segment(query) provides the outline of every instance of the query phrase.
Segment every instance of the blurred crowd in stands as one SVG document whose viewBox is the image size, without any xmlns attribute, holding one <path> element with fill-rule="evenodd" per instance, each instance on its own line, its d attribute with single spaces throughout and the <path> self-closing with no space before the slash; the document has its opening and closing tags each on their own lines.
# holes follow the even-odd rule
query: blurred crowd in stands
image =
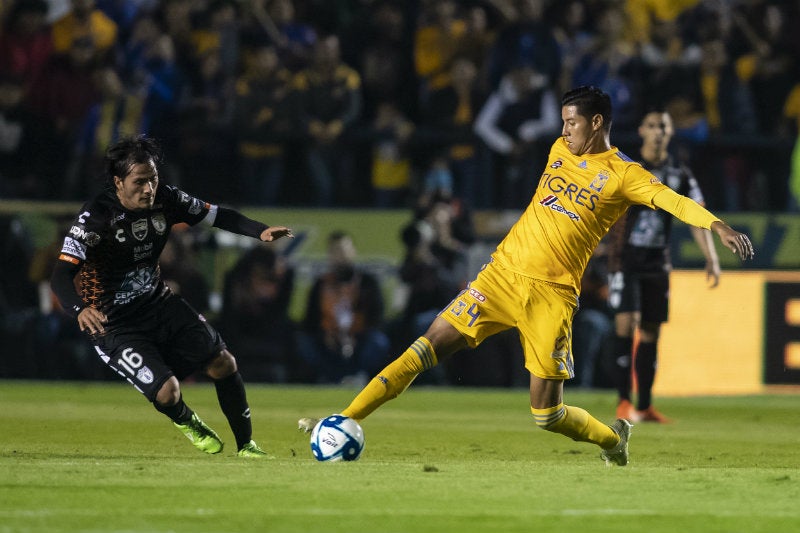
<svg viewBox="0 0 800 533">
<path fill-rule="evenodd" d="M 522 208 L 536 185 L 543 157 L 560 130 L 558 102 L 565 89 L 582 84 L 598 85 L 613 97 L 615 144 L 626 150 L 636 145 L 635 125 L 648 107 L 665 106 L 675 119 L 680 156 L 694 168 L 714 210 L 783 210 L 796 208 L 798 169 L 790 166 L 800 113 L 800 33 L 800 1 L 751 0 L 4 0 L 0 5 L 0 198 L 80 200 L 97 187 L 98 164 L 105 147 L 120 136 L 144 132 L 161 140 L 172 163 L 170 181 L 211 200 L 239 204 L 368 207 L 409 207 L 420 190 L 447 190 L 474 208 Z"/>
<path fill-rule="evenodd" d="M 0 0 L 0 198 L 81 202 L 100 189 L 101 160 L 106 146 L 122 136 L 144 132 L 161 140 L 168 160 L 161 178 L 211 202 L 237 205 L 408 209 L 411 221 L 399 236 L 407 251 L 397 270 L 407 294 L 398 316 L 387 320 L 381 280 L 359 266 L 353 241 L 345 231 L 330 234 L 328 266 L 315 277 L 302 320 L 294 322 L 287 313 L 295 281 L 294 265 L 266 245 L 247 250 L 225 277 L 217 309 L 207 278 L 193 267 L 198 242 L 191 232 L 177 232 L 161 268 L 176 289 L 215 320 L 249 380 L 274 382 L 361 383 L 410 342 L 467 282 L 466 253 L 476 240 L 469 212 L 484 209 L 521 209 L 529 202 L 551 144 L 561 130 L 559 103 L 562 92 L 577 85 L 596 84 L 611 95 L 614 107 L 612 142 L 632 155 L 638 154 L 637 124 L 646 110 L 663 106 L 675 122 L 674 154 L 693 169 L 712 211 L 794 211 L 800 209 L 800 1 L 721 0 Z M 75 327 L 51 302 L 47 281 L 58 247 L 34 250 L 18 218 L 0 216 L 2 281 L 0 377 L 107 378 L 106 371 Z M 527 385 L 515 333 L 509 332 L 421 378 L 436 383 Z M 578 382 L 586 387 L 599 382 L 587 373 Z M 502 354 L 486 366 L 485 351 Z"/>
</svg>

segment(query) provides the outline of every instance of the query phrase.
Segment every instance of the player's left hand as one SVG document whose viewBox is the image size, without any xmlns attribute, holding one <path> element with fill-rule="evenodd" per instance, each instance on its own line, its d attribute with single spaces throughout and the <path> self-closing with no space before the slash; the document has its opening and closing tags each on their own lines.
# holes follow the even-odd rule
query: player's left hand
<svg viewBox="0 0 800 533">
<path fill-rule="evenodd" d="M 294 236 L 291 229 L 283 226 L 271 226 L 263 231 L 260 236 L 260 239 L 265 242 L 271 242 L 278 239 L 283 237 L 294 238 Z"/>
<path fill-rule="evenodd" d="M 709 288 L 716 288 L 719 284 L 721 271 L 718 261 L 707 261 L 705 269 L 706 274 L 706 278 Z"/>
<path fill-rule="evenodd" d="M 754 249 L 752 244 L 747 235 L 738 232 L 734 230 L 726 224 L 720 221 L 716 221 L 711 225 L 711 229 L 719 235 L 723 245 L 739 256 L 743 260 L 754 258 Z"/>
</svg>

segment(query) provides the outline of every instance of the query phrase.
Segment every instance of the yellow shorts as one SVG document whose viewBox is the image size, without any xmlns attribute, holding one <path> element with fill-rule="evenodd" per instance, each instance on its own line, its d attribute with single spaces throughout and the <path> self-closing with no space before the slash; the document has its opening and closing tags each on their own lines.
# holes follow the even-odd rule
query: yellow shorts
<svg viewBox="0 0 800 533">
<path fill-rule="evenodd" d="M 519 275 L 492 262 L 487 264 L 474 280 L 439 314 L 463 335 L 471 347 L 475 347 L 488 337 L 513 327 L 518 329 L 524 352 L 526 369 L 538 377 L 546 379 L 568 379 L 574 377 L 574 367 L 571 349 L 571 328 L 573 316 L 577 308 L 577 294 L 571 288 Z"/>
</svg>

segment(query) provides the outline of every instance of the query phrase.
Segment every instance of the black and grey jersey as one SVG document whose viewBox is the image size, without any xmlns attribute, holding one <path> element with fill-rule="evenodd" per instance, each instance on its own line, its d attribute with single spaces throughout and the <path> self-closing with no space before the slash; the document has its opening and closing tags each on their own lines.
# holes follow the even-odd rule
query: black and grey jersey
<svg viewBox="0 0 800 533">
<path fill-rule="evenodd" d="M 626 272 L 667 270 L 671 268 L 669 252 L 670 236 L 673 218 L 671 214 L 665 211 L 641 205 L 632 205 L 612 229 L 609 265 L 613 270 Z M 642 162 L 643 167 L 657 177 L 665 184 L 679 194 L 686 196 L 704 206 L 704 198 L 697 182 L 690 170 L 685 166 L 676 164 L 670 155 L 660 166 Z"/>
<path fill-rule="evenodd" d="M 162 185 L 157 190 L 153 207 L 145 210 L 132 211 L 123 207 L 112 192 L 102 193 L 83 205 L 64 240 L 59 259 L 79 266 L 79 271 L 75 281 L 76 289 L 86 305 L 92 306 L 105 313 L 111 323 L 118 317 L 127 315 L 144 305 L 154 302 L 168 290 L 161 279 L 158 259 L 168 239 L 172 226 L 178 223 L 197 224 L 203 221 L 213 224 L 218 207 L 202 201 L 172 186 Z"/>
</svg>

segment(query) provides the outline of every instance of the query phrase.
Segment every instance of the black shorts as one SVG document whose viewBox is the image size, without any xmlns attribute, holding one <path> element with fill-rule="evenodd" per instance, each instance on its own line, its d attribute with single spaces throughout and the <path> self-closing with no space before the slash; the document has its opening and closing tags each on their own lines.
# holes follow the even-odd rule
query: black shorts
<svg viewBox="0 0 800 533">
<path fill-rule="evenodd" d="M 104 362 L 128 381 L 152 402 L 164 382 L 172 376 L 182 379 L 203 368 L 225 348 L 225 344 L 218 332 L 196 311 L 179 296 L 170 295 L 159 303 L 141 311 L 139 315 L 118 326 L 109 329 L 104 335 L 93 337 L 96 350 Z"/>
<path fill-rule="evenodd" d="M 617 272 L 609 274 L 609 305 L 614 313 L 635 312 L 641 312 L 641 323 L 662 323 L 667 321 L 669 308 L 669 274 L 665 272 L 639 273 L 629 273 Z"/>
</svg>

